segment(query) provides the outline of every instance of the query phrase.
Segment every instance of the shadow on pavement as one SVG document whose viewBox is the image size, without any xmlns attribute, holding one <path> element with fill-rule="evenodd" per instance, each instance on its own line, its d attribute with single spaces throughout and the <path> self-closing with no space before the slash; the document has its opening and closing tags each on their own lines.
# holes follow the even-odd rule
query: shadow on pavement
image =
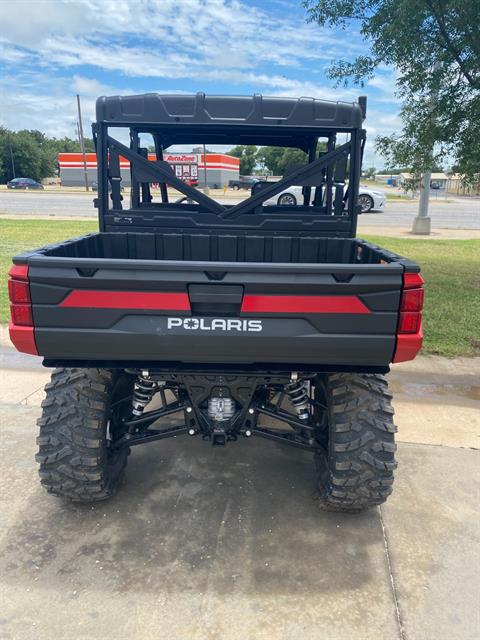
<svg viewBox="0 0 480 640">
<path fill-rule="evenodd" d="M 0 550 L 0 572 L 8 583 L 20 586 L 35 583 L 36 588 L 46 587 L 50 589 L 81 588 L 100 589 L 106 585 L 113 592 L 149 593 L 202 592 L 207 589 L 226 596 L 235 592 L 250 594 L 299 594 L 357 590 L 383 572 L 383 539 L 377 511 L 354 516 L 320 512 L 314 501 L 315 480 L 311 454 L 256 440 L 233 442 L 224 449 L 215 449 L 196 439 L 151 444 L 133 451 L 129 461 L 126 481 L 119 495 L 111 501 L 90 506 L 69 504 L 44 493 L 40 487 L 34 490 L 5 537 L 6 542 Z"/>
</svg>

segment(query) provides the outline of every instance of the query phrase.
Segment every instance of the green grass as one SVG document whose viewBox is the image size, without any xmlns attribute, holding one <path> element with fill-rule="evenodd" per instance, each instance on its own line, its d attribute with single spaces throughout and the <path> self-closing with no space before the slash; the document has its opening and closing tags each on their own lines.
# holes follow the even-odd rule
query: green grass
<svg viewBox="0 0 480 640">
<path fill-rule="evenodd" d="M 401 239 L 372 236 L 363 236 L 378 245 L 414 260 L 420 264 L 425 281 L 424 332 L 424 342 L 423 353 L 440 354 L 448 357 L 480 355 L 480 240 L 461 240 Z"/>
<path fill-rule="evenodd" d="M 387 193 L 385 198 L 389 201 L 411 201 L 413 200 L 410 196 L 391 194 Z"/>
<path fill-rule="evenodd" d="M 0 276 L 2 284 L 0 284 L 0 323 L 6 323 L 9 319 L 9 304 L 6 284 L 8 271 L 12 264 L 11 260 L 13 256 L 25 250 L 29 250 L 62 240 L 98 230 L 98 224 L 96 220 L 89 221 L 59 220 L 24 220 L 0 219 Z"/>
<path fill-rule="evenodd" d="M 480 355 L 480 240 L 459 240 L 399 239 L 387 237 L 365 236 L 375 243 L 418 262 L 422 268 L 422 274 L 426 281 L 426 294 L 424 316 L 424 353 L 438 354 L 450 357 Z M 12 256 L 23 251 L 97 230 L 96 221 L 24 220 L 14 220 L 0 219 L 0 274 L 5 284 Z M 8 322 L 9 313 L 6 286 L 1 286 L 0 322 Z"/>
</svg>

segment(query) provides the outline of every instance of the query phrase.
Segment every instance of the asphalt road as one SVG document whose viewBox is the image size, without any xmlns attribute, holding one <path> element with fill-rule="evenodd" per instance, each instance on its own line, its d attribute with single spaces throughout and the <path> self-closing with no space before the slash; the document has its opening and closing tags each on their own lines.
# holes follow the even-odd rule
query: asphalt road
<svg viewBox="0 0 480 640">
<path fill-rule="evenodd" d="M 37 640 L 147 640 L 155 638 L 199 640 L 349 640 L 477 640 L 480 632 L 479 590 L 478 449 L 480 360 L 423 358 L 396 366 L 390 375 L 397 413 L 399 452 L 394 494 L 382 508 L 354 516 L 321 512 L 316 508 L 314 466 L 310 454 L 253 438 L 215 449 L 195 437 L 172 439 L 135 448 L 130 456 L 125 484 L 116 498 L 96 505 L 72 505 L 46 494 L 39 485 L 34 455 L 42 388 L 49 375 L 36 358 L 17 354 L 6 345 L 0 349 L 0 431 L 2 491 L 0 497 L 0 636 L 6 639 Z"/>
<path fill-rule="evenodd" d="M 96 217 L 96 211 L 93 207 L 92 194 L 72 193 L 68 194 L 51 192 L 16 192 L 0 191 L 0 214 L 15 215 L 23 215 L 89 217 Z M 432 226 L 441 229 L 480 229 L 480 199 L 450 197 L 446 203 L 444 199 L 432 199 L 430 205 L 430 214 L 432 218 Z M 385 212 L 364 214 L 361 219 L 362 226 L 390 226 L 394 227 L 411 226 L 413 219 L 417 214 L 418 205 L 417 201 L 388 201 Z M 219 197 L 219 201 L 234 203 L 242 199 L 228 192 L 227 198 Z"/>
</svg>

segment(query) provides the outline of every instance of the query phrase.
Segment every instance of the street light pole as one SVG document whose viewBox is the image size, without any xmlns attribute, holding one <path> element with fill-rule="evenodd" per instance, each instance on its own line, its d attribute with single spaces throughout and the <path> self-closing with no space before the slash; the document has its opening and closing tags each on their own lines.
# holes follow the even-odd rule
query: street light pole
<svg viewBox="0 0 480 640">
<path fill-rule="evenodd" d="M 431 219 L 428 215 L 429 199 L 430 191 L 431 171 L 428 170 L 423 173 L 420 185 L 420 194 L 418 215 L 413 222 L 412 233 L 420 235 L 429 235 L 431 231 Z"/>
<path fill-rule="evenodd" d="M 418 216 L 413 220 L 412 233 L 420 235 L 429 235 L 431 232 L 431 219 L 428 215 L 431 175 L 431 168 L 433 161 L 434 144 L 432 143 L 430 158 L 430 165 L 423 173 L 420 185 L 420 194 Z M 432 112 L 433 112 L 438 102 L 439 95 L 438 88 L 431 93 Z M 441 68 L 441 63 L 437 61 L 433 65 L 433 74 Z"/>
<path fill-rule="evenodd" d="M 88 177 L 85 148 L 82 120 L 81 112 L 80 99 L 79 94 L 77 94 L 78 122 L 79 135 L 80 139 L 81 150 L 83 158 L 84 176 L 85 184 L 85 188 L 89 192 Z"/>
</svg>

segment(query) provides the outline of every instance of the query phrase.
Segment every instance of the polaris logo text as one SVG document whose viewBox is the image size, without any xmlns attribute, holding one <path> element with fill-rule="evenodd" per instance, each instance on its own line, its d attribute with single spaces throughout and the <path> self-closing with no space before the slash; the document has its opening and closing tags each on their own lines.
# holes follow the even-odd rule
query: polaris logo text
<svg viewBox="0 0 480 640">
<path fill-rule="evenodd" d="M 257 320 L 210 318 L 195 318 L 189 317 L 185 318 L 169 317 L 167 320 L 167 329 L 182 328 L 186 330 L 199 331 L 226 331 L 249 332 L 261 332 L 263 329 L 261 320 Z"/>
</svg>

